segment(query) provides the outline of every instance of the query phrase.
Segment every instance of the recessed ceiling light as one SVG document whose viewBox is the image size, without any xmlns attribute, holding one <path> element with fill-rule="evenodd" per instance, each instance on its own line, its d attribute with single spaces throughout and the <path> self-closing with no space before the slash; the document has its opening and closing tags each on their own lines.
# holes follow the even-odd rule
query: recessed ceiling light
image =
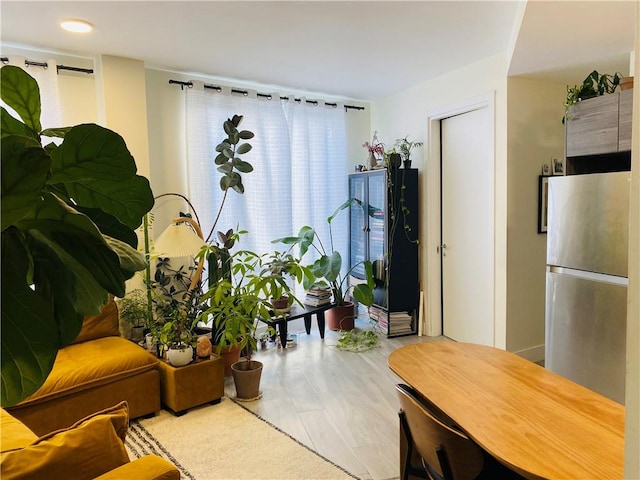
<svg viewBox="0 0 640 480">
<path fill-rule="evenodd" d="M 76 33 L 85 33 L 89 32 L 93 29 L 93 25 L 83 20 L 67 20 L 61 23 L 62 28 L 68 31 Z"/>
</svg>

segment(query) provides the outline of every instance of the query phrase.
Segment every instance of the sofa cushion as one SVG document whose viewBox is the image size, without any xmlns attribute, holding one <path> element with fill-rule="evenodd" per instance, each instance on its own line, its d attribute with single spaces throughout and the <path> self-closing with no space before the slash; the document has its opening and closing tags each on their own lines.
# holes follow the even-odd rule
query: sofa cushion
<svg viewBox="0 0 640 480">
<path fill-rule="evenodd" d="M 19 404 L 20 406 L 44 402 L 54 398 L 85 390 L 101 385 L 107 384 L 157 368 L 158 359 L 144 349 L 130 341 L 120 337 L 104 337 L 88 342 L 73 344 L 59 350 L 52 370 L 45 382 L 36 392 Z"/>
<path fill-rule="evenodd" d="M 3 409 L 0 409 L 0 432 L 2 436 L 0 444 L 0 449 L 2 453 L 23 448 L 29 445 L 39 438 L 31 430 L 18 420 Z"/>
<path fill-rule="evenodd" d="M 78 422 L 69 428 L 50 433 L 36 440 L 28 446 L 7 453 L 3 453 L 0 462 L 3 480 L 18 479 L 24 480 L 49 478 L 53 479 L 72 478 L 80 480 L 94 478 L 118 467 L 129 461 L 124 445 L 128 424 L 128 411 L 126 401 L 120 404 L 92 415 Z"/>
<path fill-rule="evenodd" d="M 102 307 L 101 313 L 92 316 L 88 316 L 84 318 L 81 330 L 73 343 L 78 343 L 108 336 L 119 336 L 119 323 L 117 306 L 112 296 L 110 296 L 109 302 Z"/>
</svg>

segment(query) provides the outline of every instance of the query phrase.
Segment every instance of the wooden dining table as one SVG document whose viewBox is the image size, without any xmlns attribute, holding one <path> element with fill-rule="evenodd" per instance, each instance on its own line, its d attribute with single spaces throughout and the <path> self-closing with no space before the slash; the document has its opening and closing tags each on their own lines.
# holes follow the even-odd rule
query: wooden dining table
<svg viewBox="0 0 640 480">
<path fill-rule="evenodd" d="M 537 479 L 622 479 L 624 450 L 624 406 L 517 355 L 500 349 L 474 344 L 449 341 L 434 341 L 408 345 L 395 350 L 388 356 L 388 365 L 400 378 L 440 409 L 483 449 L 502 463 L 526 478 Z"/>
</svg>

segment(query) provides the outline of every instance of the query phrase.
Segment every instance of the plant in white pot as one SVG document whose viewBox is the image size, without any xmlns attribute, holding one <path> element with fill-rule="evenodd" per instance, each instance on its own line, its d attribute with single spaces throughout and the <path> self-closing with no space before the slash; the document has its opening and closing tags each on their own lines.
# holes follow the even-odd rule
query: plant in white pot
<svg viewBox="0 0 640 480">
<path fill-rule="evenodd" d="M 327 220 L 329 227 L 329 249 L 327 250 L 318 235 L 315 229 L 309 226 L 303 226 L 296 237 L 286 237 L 274 240 L 289 245 L 298 245 L 301 258 L 312 248 L 320 255 L 308 268 L 312 275 L 312 282 L 305 276 L 303 286 L 308 289 L 315 285 L 328 285 L 332 291 L 334 307 L 324 312 L 328 327 L 333 330 L 352 330 L 354 326 L 354 303 L 350 300 L 350 296 L 367 307 L 373 303 L 373 290 L 375 286 L 371 261 L 365 261 L 351 267 L 346 274 L 342 276 L 342 255 L 332 247 L 334 246 L 331 223 L 341 211 L 350 207 L 366 208 L 358 199 L 351 198 L 338 207 Z M 365 282 L 349 286 L 348 281 L 350 272 L 361 264 L 365 267 Z"/>
<path fill-rule="evenodd" d="M 199 313 L 196 292 L 191 291 L 183 301 L 172 298 L 158 298 L 154 300 L 156 304 L 156 331 L 160 342 L 167 351 L 166 356 L 168 362 L 172 365 L 177 367 L 189 364 L 193 359 L 197 336 L 194 330 L 198 322 L 197 318 Z"/>
</svg>

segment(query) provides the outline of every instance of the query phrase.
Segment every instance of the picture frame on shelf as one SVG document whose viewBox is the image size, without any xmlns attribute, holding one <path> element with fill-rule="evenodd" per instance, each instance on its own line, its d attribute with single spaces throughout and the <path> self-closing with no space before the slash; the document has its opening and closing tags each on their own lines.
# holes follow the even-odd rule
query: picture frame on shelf
<svg viewBox="0 0 640 480">
<path fill-rule="evenodd" d="M 553 165 L 552 167 L 553 171 L 553 175 L 563 175 L 565 174 L 564 167 L 564 163 L 562 159 L 553 158 L 552 163 L 553 161 Z"/>
<path fill-rule="evenodd" d="M 547 232 L 548 208 L 548 184 L 549 176 L 540 175 L 538 184 L 539 188 L 538 203 L 538 232 L 539 234 Z"/>
</svg>

